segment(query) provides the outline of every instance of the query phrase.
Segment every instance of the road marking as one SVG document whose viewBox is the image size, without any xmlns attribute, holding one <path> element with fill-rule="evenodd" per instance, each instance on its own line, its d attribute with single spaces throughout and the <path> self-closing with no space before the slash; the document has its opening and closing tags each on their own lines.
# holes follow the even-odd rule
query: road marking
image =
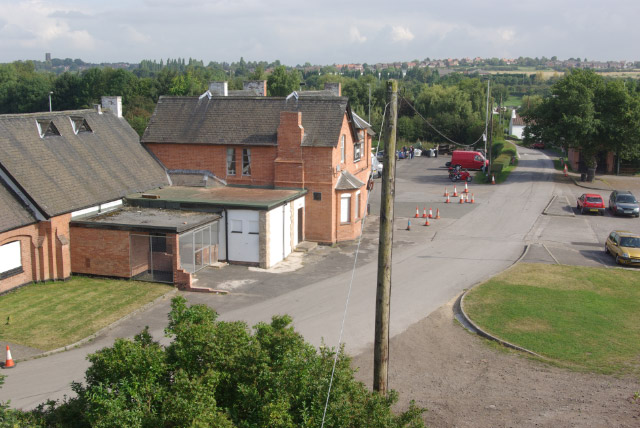
<svg viewBox="0 0 640 428">
<path fill-rule="evenodd" d="M 556 257 L 552 254 L 548 247 L 543 243 L 542 244 L 542 245 L 549 254 L 558 265 L 560 264 Z"/>
</svg>

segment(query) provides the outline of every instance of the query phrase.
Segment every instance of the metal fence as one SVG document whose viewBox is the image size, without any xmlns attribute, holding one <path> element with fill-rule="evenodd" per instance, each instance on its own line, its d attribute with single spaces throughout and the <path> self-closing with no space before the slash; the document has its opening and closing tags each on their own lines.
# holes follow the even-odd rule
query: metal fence
<svg viewBox="0 0 640 428">
<path fill-rule="evenodd" d="M 218 223 L 217 221 L 204 227 L 179 235 L 179 243 L 180 265 L 183 270 L 190 273 L 196 272 L 202 268 L 218 261 Z"/>
<path fill-rule="evenodd" d="M 174 254 L 173 241 L 162 235 L 146 235 L 130 234 L 130 256 L 131 278 L 137 280 L 157 282 L 173 283 L 173 262 Z"/>
</svg>

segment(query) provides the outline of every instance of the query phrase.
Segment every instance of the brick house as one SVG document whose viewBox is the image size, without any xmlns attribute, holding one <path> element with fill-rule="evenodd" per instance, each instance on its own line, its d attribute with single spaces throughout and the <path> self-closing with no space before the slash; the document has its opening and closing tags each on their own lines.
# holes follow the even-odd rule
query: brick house
<svg viewBox="0 0 640 428">
<path fill-rule="evenodd" d="M 112 112 L 103 112 L 99 106 L 94 110 L 81 110 L 12 115 L 0 115 L 0 292 L 34 281 L 67 279 L 72 272 L 83 271 L 77 265 L 93 259 L 108 263 L 110 247 L 104 247 L 100 253 L 85 253 L 82 258 L 73 255 L 74 233 L 72 218 L 112 209 L 122 205 L 122 198 L 127 194 L 168 185 L 169 181 L 163 167 L 150 156 L 139 143 L 138 136 L 122 117 L 120 97 L 104 97 L 102 104 L 112 106 Z"/>
<path fill-rule="evenodd" d="M 371 169 L 370 149 L 373 132 L 367 123 L 352 112 L 347 98 L 341 96 L 339 84 L 329 87 L 324 91 L 295 92 L 287 97 L 265 97 L 266 82 L 249 82 L 242 92 L 227 91 L 226 82 L 216 82 L 201 97 L 161 97 L 141 141 L 170 171 L 200 170 L 209 172 L 214 176 L 234 186 L 275 189 L 306 189 L 304 204 L 293 214 L 301 219 L 303 239 L 324 243 L 356 239 L 359 233 L 367 199 L 367 184 Z M 257 95 L 246 95 L 257 88 L 261 89 Z"/>
</svg>

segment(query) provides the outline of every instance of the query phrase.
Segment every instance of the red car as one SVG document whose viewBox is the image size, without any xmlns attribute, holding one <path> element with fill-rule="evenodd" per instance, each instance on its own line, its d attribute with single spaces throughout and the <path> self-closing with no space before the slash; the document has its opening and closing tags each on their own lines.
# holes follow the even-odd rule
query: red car
<svg viewBox="0 0 640 428">
<path fill-rule="evenodd" d="M 577 209 L 582 215 L 588 212 L 592 212 L 604 215 L 605 210 L 605 206 L 603 198 L 597 194 L 582 194 L 577 200 Z"/>
<path fill-rule="evenodd" d="M 544 143 L 542 142 L 536 142 L 531 145 L 531 148 L 536 149 L 544 149 L 545 147 Z"/>
</svg>

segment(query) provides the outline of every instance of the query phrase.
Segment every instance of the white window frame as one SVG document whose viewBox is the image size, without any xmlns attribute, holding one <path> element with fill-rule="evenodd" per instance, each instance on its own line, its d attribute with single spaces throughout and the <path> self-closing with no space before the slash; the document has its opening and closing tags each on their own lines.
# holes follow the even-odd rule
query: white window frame
<svg viewBox="0 0 640 428">
<path fill-rule="evenodd" d="M 362 157 L 362 152 L 363 144 L 361 141 L 354 143 L 354 162 L 356 162 L 360 161 Z"/>
<path fill-rule="evenodd" d="M 21 241 L 18 240 L 7 243 L 0 246 L 0 275 L 9 272 L 13 270 L 22 269 L 21 245 Z"/>
<path fill-rule="evenodd" d="M 251 176 L 251 150 L 247 148 L 243 148 L 242 155 L 242 176 Z"/>
<path fill-rule="evenodd" d="M 351 223 L 351 199 L 352 195 L 348 193 L 344 193 L 340 195 L 340 224 L 346 224 Z"/>
<path fill-rule="evenodd" d="M 226 153 L 226 157 L 227 175 L 236 175 L 236 161 L 235 148 L 227 148 Z"/>
<path fill-rule="evenodd" d="M 341 137 L 341 148 L 340 146 L 341 154 L 341 162 L 344 163 L 345 163 L 346 159 L 346 155 L 345 144 L 346 136 L 343 134 Z"/>
</svg>

